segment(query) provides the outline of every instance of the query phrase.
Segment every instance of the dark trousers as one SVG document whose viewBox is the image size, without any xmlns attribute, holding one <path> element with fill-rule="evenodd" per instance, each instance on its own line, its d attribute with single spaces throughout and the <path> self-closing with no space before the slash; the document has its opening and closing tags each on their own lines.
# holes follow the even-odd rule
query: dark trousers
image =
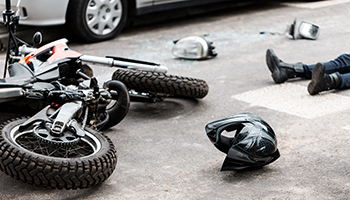
<svg viewBox="0 0 350 200">
<path fill-rule="evenodd" d="M 350 88 L 350 54 L 342 54 L 337 58 L 328 62 L 324 62 L 325 68 L 325 72 L 326 74 L 337 73 L 341 76 L 342 80 L 342 83 L 339 89 L 346 89 Z M 312 71 L 315 65 L 316 64 L 309 65 L 305 65 L 304 63 L 305 77 L 305 78 L 310 79 L 311 79 Z"/>
</svg>

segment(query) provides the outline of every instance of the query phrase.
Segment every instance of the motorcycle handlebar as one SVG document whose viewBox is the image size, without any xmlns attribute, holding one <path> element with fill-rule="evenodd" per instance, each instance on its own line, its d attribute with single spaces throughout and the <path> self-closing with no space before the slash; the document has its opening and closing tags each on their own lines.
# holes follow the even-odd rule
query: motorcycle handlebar
<svg viewBox="0 0 350 200">
<path fill-rule="evenodd" d="M 161 73 L 166 73 L 168 69 L 168 68 L 164 66 L 152 65 L 139 63 L 133 62 L 124 61 L 116 60 L 112 58 L 107 58 L 95 56 L 86 55 L 82 55 L 80 58 L 82 61 L 94 63 L 103 64 L 112 67 L 116 66 L 129 69 L 135 69 L 144 70 Z"/>
<path fill-rule="evenodd" d="M 6 11 L 10 11 L 11 9 L 11 1 L 10 0 L 6 0 Z"/>
<path fill-rule="evenodd" d="M 101 64 L 106 65 L 112 67 L 120 67 L 129 69 L 142 70 L 150 71 L 154 72 L 163 73 L 167 73 L 168 69 L 166 66 L 147 64 L 147 62 L 142 63 L 140 62 L 136 62 L 128 61 L 118 60 L 108 57 L 102 57 L 87 55 L 82 55 L 81 57 L 80 55 L 80 60 L 87 62 Z M 25 55 L 34 51 L 37 48 L 28 47 L 24 45 L 20 47 L 19 48 L 19 53 Z"/>
<path fill-rule="evenodd" d="M 24 54 L 25 55 L 30 53 L 36 50 L 37 48 L 28 47 L 24 45 L 19 47 L 19 52 L 20 54 Z"/>
</svg>

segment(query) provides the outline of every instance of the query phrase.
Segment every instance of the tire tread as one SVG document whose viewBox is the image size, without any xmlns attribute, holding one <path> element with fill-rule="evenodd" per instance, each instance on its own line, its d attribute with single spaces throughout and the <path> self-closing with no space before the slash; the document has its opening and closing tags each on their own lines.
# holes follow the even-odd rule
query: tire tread
<svg viewBox="0 0 350 200">
<path fill-rule="evenodd" d="M 119 69 L 114 72 L 112 79 L 114 80 L 118 80 L 122 82 L 130 89 L 134 89 L 139 92 L 148 92 L 163 93 L 171 95 L 177 97 L 204 98 L 208 94 L 209 88 L 207 84 L 204 80 L 194 78 L 179 76 L 170 75 L 161 73 L 145 71 L 133 70 L 129 70 Z"/>
<path fill-rule="evenodd" d="M 59 161 L 54 158 L 49 158 L 34 154 L 23 153 L 20 148 L 14 147 L 4 138 L 3 129 L 6 125 L 19 119 L 18 118 L 6 122 L 0 125 L 1 132 L 0 139 L 0 170 L 6 174 L 16 179 L 30 184 L 34 184 L 39 186 L 63 189 L 69 189 L 88 188 L 101 183 L 107 179 L 113 172 L 115 168 L 117 160 L 116 153 L 114 146 L 110 139 L 102 134 L 102 136 L 106 138 L 109 146 L 107 152 L 99 158 L 89 159 L 85 158 L 80 161 L 77 160 L 73 161 L 68 160 L 66 161 Z"/>
</svg>

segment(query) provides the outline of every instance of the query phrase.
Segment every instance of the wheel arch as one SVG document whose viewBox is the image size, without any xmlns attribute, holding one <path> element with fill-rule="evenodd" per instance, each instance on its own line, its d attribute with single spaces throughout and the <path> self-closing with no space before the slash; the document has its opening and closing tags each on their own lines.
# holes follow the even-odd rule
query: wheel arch
<svg viewBox="0 0 350 200">
<path fill-rule="evenodd" d="M 133 16 L 137 15 L 136 2 L 136 0 L 127 0 L 128 12 L 128 16 Z"/>
</svg>

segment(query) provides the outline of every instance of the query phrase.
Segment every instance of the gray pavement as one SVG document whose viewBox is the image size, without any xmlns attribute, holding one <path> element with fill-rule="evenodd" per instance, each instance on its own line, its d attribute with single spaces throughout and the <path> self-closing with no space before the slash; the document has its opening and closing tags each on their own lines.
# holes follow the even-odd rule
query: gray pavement
<svg viewBox="0 0 350 200">
<path fill-rule="evenodd" d="M 118 125 L 104 132 L 112 139 L 118 152 L 118 162 L 116 170 L 108 180 L 99 186 L 89 189 L 68 191 L 45 189 L 23 183 L 0 173 L 0 199 L 350 199 L 350 144 L 350 127 L 349 120 L 350 90 L 328 92 L 315 96 L 309 96 L 306 87 L 309 81 L 305 80 L 292 80 L 280 85 L 274 84 L 265 62 L 265 50 L 272 47 L 278 56 L 288 63 L 302 61 L 307 64 L 329 60 L 349 51 L 350 22 L 349 18 L 350 4 L 345 1 L 322 1 L 311 4 L 304 3 L 255 5 L 164 22 L 130 28 L 113 40 L 94 44 L 70 44 L 71 48 L 86 54 L 99 56 L 112 55 L 158 62 L 167 66 L 170 74 L 200 78 L 206 80 L 210 88 L 208 96 L 201 100 L 175 99 L 168 99 L 163 102 L 153 104 L 143 103 L 132 103 L 127 117 Z M 219 172 L 225 155 L 217 150 L 210 142 L 204 130 L 206 124 L 217 119 L 244 112 L 252 113 L 259 116 L 269 123 L 276 132 L 281 156 L 277 161 L 260 169 L 242 172 Z M 208 39 L 213 41 L 218 53 L 218 58 L 202 61 L 190 61 L 174 58 L 171 53 L 172 40 L 186 36 L 209 34 Z M 321 34 L 317 40 L 293 40 L 285 35 L 259 34 L 263 31 L 283 32 L 288 24 L 293 22 L 295 16 L 321 25 Z M 114 69 L 92 65 L 99 80 L 109 80 Z"/>
</svg>

